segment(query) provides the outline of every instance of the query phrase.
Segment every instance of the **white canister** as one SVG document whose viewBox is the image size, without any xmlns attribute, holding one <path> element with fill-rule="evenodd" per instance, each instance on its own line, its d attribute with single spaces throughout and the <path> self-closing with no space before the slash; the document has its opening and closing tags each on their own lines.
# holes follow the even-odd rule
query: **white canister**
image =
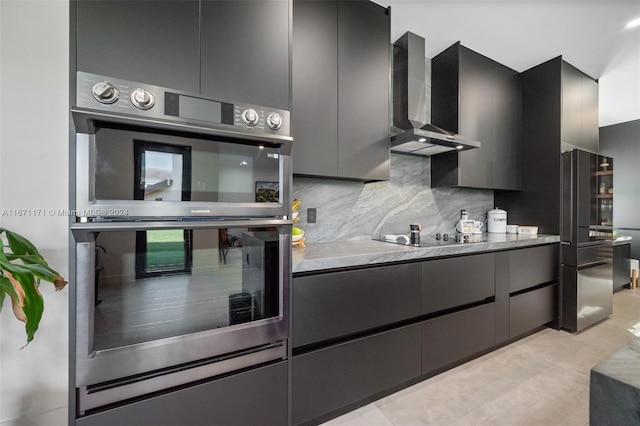
<svg viewBox="0 0 640 426">
<path fill-rule="evenodd" d="M 507 212 L 503 210 L 496 207 L 496 208 L 491 210 L 487 212 L 487 232 L 492 233 L 506 233 L 507 229 Z"/>
</svg>

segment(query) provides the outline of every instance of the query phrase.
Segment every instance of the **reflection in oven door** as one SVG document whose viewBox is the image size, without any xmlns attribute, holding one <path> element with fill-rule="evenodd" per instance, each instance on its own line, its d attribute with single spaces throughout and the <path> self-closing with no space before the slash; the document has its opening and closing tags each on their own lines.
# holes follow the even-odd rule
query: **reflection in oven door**
<svg viewBox="0 0 640 426">
<path fill-rule="evenodd" d="M 79 409 L 82 413 L 115 403 L 261 363 L 286 358 L 288 299 L 291 223 L 283 220 L 192 222 L 187 225 L 182 221 L 170 222 L 86 223 L 73 225 L 77 253 L 76 338 L 76 385 L 79 390 Z"/>
<path fill-rule="evenodd" d="M 286 146 L 266 143 L 248 144 L 227 141 L 222 137 L 199 138 L 195 137 L 157 134 L 141 129 L 137 130 L 112 128 L 105 124 L 94 135 L 78 134 L 76 142 L 76 210 L 79 217 L 105 216 L 132 217 L 238 217 L 272 217 L 289 215 L 289 159 Z"/>
</svg>

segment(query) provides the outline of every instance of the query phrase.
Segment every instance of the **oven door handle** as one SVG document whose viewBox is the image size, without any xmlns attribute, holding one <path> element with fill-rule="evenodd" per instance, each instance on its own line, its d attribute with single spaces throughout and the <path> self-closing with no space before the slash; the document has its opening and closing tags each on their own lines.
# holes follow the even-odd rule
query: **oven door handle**
<svg viewBox="0 0 640 426">
<path fill-rule="evenodd" d="M 75 237 L 86 233 L 104 231 L 125 231 L 175 229 L 201 229 L 243 227 L 269 227 L 290 226 L 293 224 L 292 220 L 286 219 L 258 219 L 252 220 L 246 219 L 230 220 L 200 219 L 196 218 L 188 219 L 184 218 L 180 220 L 165 221 L 159 220 L 142 220 L 133 222 L 117 221 L 100 221 L 71 223 L 71 229 Z M 78 241 L 84 241 L 81 237 Z"/>
</svg>

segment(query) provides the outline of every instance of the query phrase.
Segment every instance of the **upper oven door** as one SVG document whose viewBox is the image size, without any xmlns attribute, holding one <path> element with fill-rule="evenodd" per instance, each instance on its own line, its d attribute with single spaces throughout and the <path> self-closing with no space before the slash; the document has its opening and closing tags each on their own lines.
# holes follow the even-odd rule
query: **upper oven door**
<svg viewBox="0 0 640 426">
<path fill-rule="evenodd" d="M 104 124 L 92 134 L 76 134 L 76 187 L 75 208 L 77 217 L 281 217 L 289 214 L 290 207 L 289 198 L 289 154 L 281 144 L 258 143 L 213 136 L 203 137 Z"/>
<path fill-rule="evenodd" d="M 259 349 L 263 346 L 286 340 L 288 336 L 288 300 L 290 276 L 291 222 L 282 220 L 222 221 L 196 221 L 124 223 L 76 223 L 72 228 L 76 244 L 76 297 L 75 301 L 76 341 L 76 384 L 78 388 L 140 375 L 164 371 L 173 367 L 190 365 L 245 350 Z"/>
<path fill-rule="evenodd" d="M 71 109 L 76 132 L 75 153 L 75 216 L 80 217 L 155 217 L 283 217 L 290 214 L 289 192 L 291 176 L 290 157 L 292 142 L 289 127 L 289 112 L 269 107 L 216 99 L 156 86 L 86 73 L 77 72 L 76 103 Z"/>
</svg>

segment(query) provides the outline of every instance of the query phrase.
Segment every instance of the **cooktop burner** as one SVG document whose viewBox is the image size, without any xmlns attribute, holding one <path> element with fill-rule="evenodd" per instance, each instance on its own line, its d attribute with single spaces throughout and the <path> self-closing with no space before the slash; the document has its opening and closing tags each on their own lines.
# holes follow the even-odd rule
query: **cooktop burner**
<svg viewBox="0 0 640 426">
<path fill-rule="evenodd" d="M 431 236 L 422 237 L 419 245 L 414 245 L 417 247 L 430 247 L 445 246 L 461 244 L 479 243 L 487 241 L 485 236 L 482 234 L 457 234 L 450 235 L 437 233 L 435 237 Z M 409 238 L 405 235 L 385 235 L 380 241 L 395 244 L 410 246 L 415 246 L 409 243 Z"/>
</svg>

